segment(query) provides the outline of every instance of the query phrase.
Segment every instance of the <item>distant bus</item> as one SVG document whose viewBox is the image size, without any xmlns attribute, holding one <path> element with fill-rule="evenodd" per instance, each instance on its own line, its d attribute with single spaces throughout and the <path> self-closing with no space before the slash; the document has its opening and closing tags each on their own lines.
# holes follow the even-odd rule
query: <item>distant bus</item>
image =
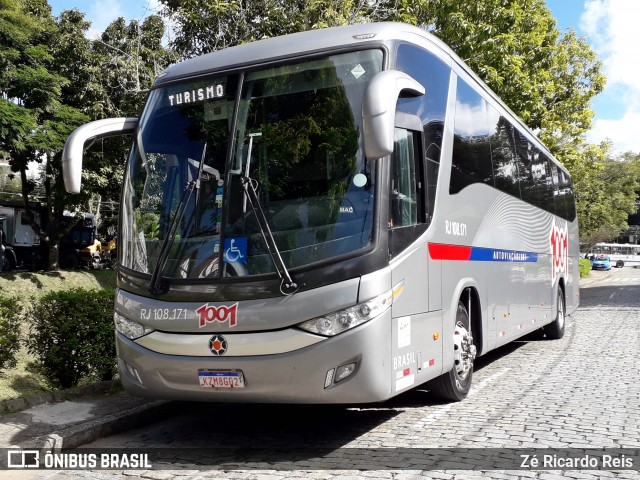
<svg viewBox="0 0 640 480">
<path fill-rule="evenodd" d="M 452 401 L 461 400 L 470 392 L 474 358 L 542 327 L 548 338 L 563 337 L 566 317 L 578 307 L 578 228 L 571 177 L 538 139 L 446 45 L 420 28 L 386 22 L 317 30 L 269 39 L 218 51 L 171 66 L 157 78 L 141 117 L 101 120 L 82 126 L 69 137 L 63 156 L 66 189 L 79 192 L 84 144 L 90 139 L 132 133 L 133 144 L 123 183 L 118 244 L 119 252 L 115 317 L 119 371 L 126 390 L 138 396 L 222 402 L 358 403 L 382 401 L 427 382 L 432 393 Z"/>
<path fill-rule="evenodd" d="M 611 265 L 620 268 L 627 266 L 640 267 L 640 245 L 634 244 L 601 243 L 600 243 L 598 243 L 592 247 L 589 253 L 594 255 L 601 254 L 609 256 Z"/>
</svg>

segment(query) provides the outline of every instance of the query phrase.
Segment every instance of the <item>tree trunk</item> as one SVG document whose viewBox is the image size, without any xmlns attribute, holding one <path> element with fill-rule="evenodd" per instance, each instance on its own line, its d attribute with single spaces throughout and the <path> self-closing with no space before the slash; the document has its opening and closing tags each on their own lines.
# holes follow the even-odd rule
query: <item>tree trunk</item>
<svg viewBox="0 0 640 480">
<path fill-rule="evenodd" d="M 55 271 L 59 270 L 59 248 L 57 243 L 50 243 L 48 247 L 48 264 L 47 271 Z"/>
</svg>

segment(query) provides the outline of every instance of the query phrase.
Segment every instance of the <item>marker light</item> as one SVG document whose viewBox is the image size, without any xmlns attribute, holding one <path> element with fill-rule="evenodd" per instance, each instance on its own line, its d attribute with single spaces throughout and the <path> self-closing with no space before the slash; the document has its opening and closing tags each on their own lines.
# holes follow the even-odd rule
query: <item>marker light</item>
<svg viewBox="0 0 640 480">
<path fill-rule="evenodd" d="M 333 336 L 362 324 L 380 315 L 390 307 L 393 301 L 393 289 L 383 294 L 368 301 L 343 310 L 309 320 L 298 325 L 299 328 L 309 332 L 327 336 Z"/>
<path fill-rule="evenodd" d="M 136 369 L 127 363 L 123 361 L 123 363 L 125 366 L 128 372 L 136 381 L 142 385 L 143 385 L 143 381 L 142 381 L 138 372 Z"/>
<path fill-rule="evenodd" d="M 121 315 L 116 312 L 114 315 L 114 321 L 116 330 L 123 335 L 128 338 L 134 340 L 143 336 L 153 331 L 153 330 L 148 328 L 141 324 L 130 320 Z"/>
<path fill-rule="evenodd" d="M 335 371 L 335 369 L 333 368 L 329 370 L 328 370 L 325 378 L 324 389 L 328 388 L 333 382 Z"/>
</svg>

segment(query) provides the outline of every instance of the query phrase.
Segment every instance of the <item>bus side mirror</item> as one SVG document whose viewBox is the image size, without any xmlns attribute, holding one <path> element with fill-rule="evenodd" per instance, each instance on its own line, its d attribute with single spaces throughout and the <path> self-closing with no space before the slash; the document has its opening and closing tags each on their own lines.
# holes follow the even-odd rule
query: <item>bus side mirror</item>
<svg viewBox="0 0 640 480">
<path fill-rule="evenodd" d="M 425 89 L 420 83 L 405 73 L 395 70 L 386 70 L 375 75 L 365 90 L 362 107 L 364 142 L 365 156 L 369 159 L 375 159 L 384 157 L 393 153 L 394 141 L 394 128 L 397 98 L 425 95 Z"/>
<path fill-rule="evenodd" d="M 62 155 L 62 160 L 63 176 L 65 188 L 69 193 L 79 193 L 81 185 L 82 164 L 85 145 L 88 141 L 93 141 L 104 137 L 133 134 L 138 124 L 138 118 L 131 117 L 129 118 L 115 118 L 103 119 L 87 123 L 79 127 L 71 133 L 65 144 Z"/>
</svg>

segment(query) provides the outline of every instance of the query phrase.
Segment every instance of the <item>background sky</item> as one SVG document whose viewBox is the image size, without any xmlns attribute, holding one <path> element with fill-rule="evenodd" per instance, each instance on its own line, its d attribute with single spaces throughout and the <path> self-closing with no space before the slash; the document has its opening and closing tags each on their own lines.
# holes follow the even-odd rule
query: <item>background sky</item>
<svg viewBox="0 0 640 480">
<path fill-rule="evenodd" d="M 627 151 L 640 152 L 640 24 L 640 0 L 545 0 L 557 21 L 561 32 L 571 27 L 580 36 L 584 36 L 598 54 L 604 66 L 603 70 L 607 77 L 607 84 L 603 93 L 594 98 L 592 107 L 596 113 L 593 129 L 587 134 L 587 140 L 592 143 L 598 143 L 606 139 L 611 140 L 616 151 Z M 77 8 L 86 13 L 88 20 L 92 21 L 92 36 L 103 30 L 115 18 L 122 16 L 127 20 L 141 19 L 159 9 L 159 0 L 49 0 L 55 15 L 66 9 Z"/>
</svg>

